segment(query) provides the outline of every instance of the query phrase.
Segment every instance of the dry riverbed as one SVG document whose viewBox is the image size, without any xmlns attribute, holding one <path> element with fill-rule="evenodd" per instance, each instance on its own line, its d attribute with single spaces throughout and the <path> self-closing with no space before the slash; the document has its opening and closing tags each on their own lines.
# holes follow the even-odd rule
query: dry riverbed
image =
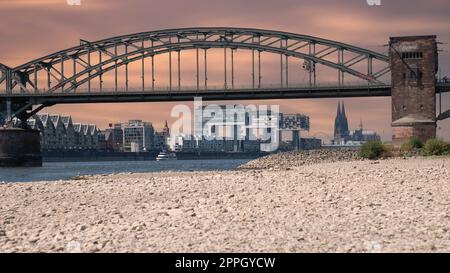
<svg viewBox="0 0 450 273">
<path fill-rule="evenodd" d="M 450 252 L 450 158 L 413 158 L 376 161 L 354 161 L 310 164 L 282 169 L 246 170 L 219 172 L 204 172 L 133 174 L 123 174 L 87 177 L 72 181 L 0 184 L 0 251 L 5 252 L 191 252 L 403 252 Z"/>
</svg>

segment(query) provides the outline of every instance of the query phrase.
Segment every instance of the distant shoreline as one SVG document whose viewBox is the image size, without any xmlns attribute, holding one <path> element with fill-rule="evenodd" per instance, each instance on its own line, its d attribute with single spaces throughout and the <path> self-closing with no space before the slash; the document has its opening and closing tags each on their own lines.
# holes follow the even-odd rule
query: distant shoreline
<svg viewBox="0 0 450 273">
<path fill-rule="evenodd" d="M 60 152 L 43 152 L 43 162 L 90 162 L 113 161 L 155 161 L 158 154 L 157 152 L 135 153 L 111 152 L 67 152 L 64 151 Z M 203 153 L 199 154 L 195 153 L 177 153 L 177 160 L 210 160 L 233 159 L 255 159 L 267 155 L 267 153 Z"/>
</svg>

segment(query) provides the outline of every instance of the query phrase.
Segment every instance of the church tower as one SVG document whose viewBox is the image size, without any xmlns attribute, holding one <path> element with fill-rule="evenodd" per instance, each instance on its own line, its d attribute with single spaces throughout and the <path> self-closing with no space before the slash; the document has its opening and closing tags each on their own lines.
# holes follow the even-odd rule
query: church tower
<svg viewBox="0 0 450 273">
<path fill-rule="evenodd" d="M 165 122 L 165 125 L 163 129 L 163 134 L 168 137 L 170 136 L 170 128 L 169 130 L 167 119 Z"/>
<path fill-rule="evenodd" d="M 349 129 L 348 120 L 346 116 L 345 104 L 343 101 L 342 103 L 341 117 L 342 121 L 342 131 L 344 139 L 347 140 L 349 136 Z"/>
<path fill-rule="evenodd" d="M 336 118 L 335 116 L 334 133 L 334 139 L 335 141 L 339 141 L 340 140 L 341 130 L 340 132 L 341 124 L 341 112 L 340 101 L 338 104 Z"/>
<path fill-rule="evenodd" d="M 337 143 L 346 142 L 348 139 L 349 135 L 349 131 L 348 120 L 346 116 L 345 104 L 343 102 L 341 108 L 341 102 L 339 102 L 338 105 L 337 110 L 337 114 L 335 119 L 334 134 L 334 142 Z"/>
</svg>

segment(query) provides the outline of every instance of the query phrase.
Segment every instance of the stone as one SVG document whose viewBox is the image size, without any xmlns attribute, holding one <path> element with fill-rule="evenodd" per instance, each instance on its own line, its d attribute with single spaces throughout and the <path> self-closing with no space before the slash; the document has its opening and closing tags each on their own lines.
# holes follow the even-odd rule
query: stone
<svg viewBox="0 0 450 273">
<path fill-rule="evenodd" d="M 42 167 L 42 159 L 40 145 L 40 134 L 37 130 L 13 128 L 0 128 L 0 167 Z"/>
<path fill-rule="evenodd" d="M 416 137 L 424 141 L 436 137 L 436 75 L 438 67 L 436 36 L 410 36 L 406 37 L 391 37 L 390 43 L 391 80 L 392 114 L 393 141 L 395 146 L 399 146 L 407 141 L 412 137 Z"/>
</svg>

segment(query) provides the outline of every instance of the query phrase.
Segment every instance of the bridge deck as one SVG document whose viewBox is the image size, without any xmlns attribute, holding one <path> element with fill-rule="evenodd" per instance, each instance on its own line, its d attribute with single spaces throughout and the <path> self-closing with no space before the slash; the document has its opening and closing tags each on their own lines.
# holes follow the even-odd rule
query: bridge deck
<svg viewBox="0 0 450 273">
<path fill-rule="evenodd" d="M 144 91 L 92 92 L 78 91 L 75 93 L 22 93 L 10 94 L 0 93 L 0 99 L 10 98 L 16 101 L 25 100 L 32 101 L 36 104 L 44 103 L 49 104 L 80 103 L 103 103 L 126 102 L 151 102 L 174 101 L 191 101 L 195 97 L 202 97 L 203 100 L 213 101 L 226 100 L 250 100 L 273 99 L 294 99 L 317 98 L 352 97 L 361 97 L 390 96 L 390 85 L 382 85 L 370 86 L 366 85 L 364 86 L 328 87 L 277 88 L 245 89 L 231 89 L 185 90 L 166 90 Z"/>
<path fill-rule="evenodd" d="M 152 102 L 175 101 L 191 101 L 195 97 L 202 97 L 203 100 L 210 101 L 233 100 L 251 100 L 274 99 L 301 99 L 324 98 L 355 97 L 370 97 L 391 96 L 391 85 L 361 85 L 359 86 L 344 86 L 340 87 L 332 86 L 320 87 L 264 88 L 257 89 L 249 88 L 194 90 L 190 89 L 178 90 L 130 91 L 126 92 L 122 90 L 116 92 L 108 91 L 99 92 L 98 90 L 90 92 L 79 90 L 75 93 L 63 93 L 59 92 L 51 93 L 40 92 L 32 93 L 20 93 L 8 94 L 0 92 L 0 100 L 10 98 L 16 101 L 27 101 L 36 104 L 49 104 L 47 105 L 70 103 L 103 103 L 126 102 Z M 437 92 L 450 92 L 450 83 L 439 83 L 437 86 Z"/>
<path fill-rule="evenodd" d="M 437 90 L 438 94 L 440 92 L 444 93 L 446 92 L 450 92 L 450 82 L 441 82 L 437 84 Z"/>
</svg>

